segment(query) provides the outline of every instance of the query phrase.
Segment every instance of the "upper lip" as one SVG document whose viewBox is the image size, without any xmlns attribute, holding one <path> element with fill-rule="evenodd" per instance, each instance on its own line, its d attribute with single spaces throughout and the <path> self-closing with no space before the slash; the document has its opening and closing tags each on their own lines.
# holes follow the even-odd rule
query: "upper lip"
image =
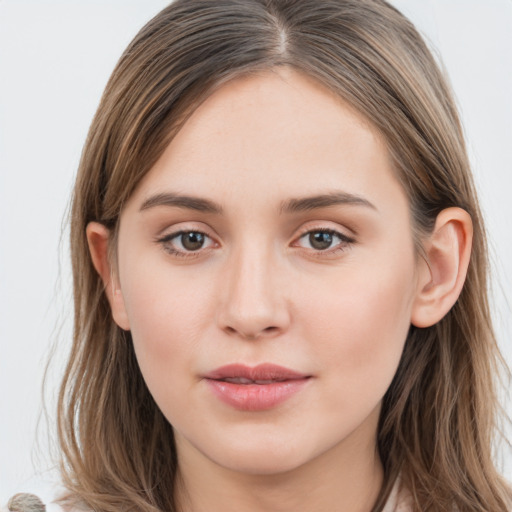
<svg viewBox="0 0 512 512">
<path fill-rule="evenodd" d="M 204 378 L 213 380 L 236 379 L 246 379 L 252 381 L 282 381 L 303 379 L 311 376 L 289 369 L 285 367 L 269 363 L 265 363 L 252 367 L 241 364 L 229 364 L 218 368 L 205 375 Z"/>
</svg>

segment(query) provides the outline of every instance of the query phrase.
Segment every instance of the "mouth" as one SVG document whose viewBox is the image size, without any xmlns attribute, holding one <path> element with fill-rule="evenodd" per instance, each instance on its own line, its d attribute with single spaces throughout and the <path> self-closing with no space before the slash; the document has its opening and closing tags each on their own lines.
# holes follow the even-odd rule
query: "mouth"
<svg viewBox="0 0 512 512">
<path fill-rule="evenodd" d="M 214 395 L 225 404 L 242 411 L 261 411 L 274 408 L 286 401 L 305 387 L 312 376 L 305 374 L 277 365 L 266 363 L 253 367 L 237 364 L 223 366 L 207 374 L 204 378 Z"/>
<path fill-rule="evenodd" d="M 264 363 L 253 367 L 246 366 L 241 364 L 232 364 L 220 367 L 204 376 L 208 379 L 219 380 L 240 384 L 270 384 L 274 382 L 280 382 L 303 379 L 311 376 L 277 365 L 268 363 Z"/>
<path fill-rule="evenodd" d="M 263 385 L 271 384 L 277 382 L 284 382 L 291 379 L 280 379 L 258 380 L 254 380 L 246 378 L 240 377 L 230 377 L 232 378 L 216 379 L 218 380 L 235 384 L 248 385 L 252 384 Z"/>
</svg>

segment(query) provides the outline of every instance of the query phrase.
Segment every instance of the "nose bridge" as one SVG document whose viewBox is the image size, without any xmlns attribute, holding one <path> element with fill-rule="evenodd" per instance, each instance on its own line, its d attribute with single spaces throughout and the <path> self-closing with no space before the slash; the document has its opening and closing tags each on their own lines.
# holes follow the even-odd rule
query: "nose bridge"
<svg viewBox="0 0 512 512">
<path fill-rule="evenodd" d="M 250 339 L 265 336 L 274 335 L 285 329 L 289 319 L 284 294 L 278 283 L 280 275 L 279 261 L 271 243 L 255 237 L 249 237 L 233 248 L 226 264 L 224 279 L 225 288 L 219 306 L 220 310 L 218 317 L 221 328 L 232 334 L 236 333 L 242 337 Z"/>
</svg>

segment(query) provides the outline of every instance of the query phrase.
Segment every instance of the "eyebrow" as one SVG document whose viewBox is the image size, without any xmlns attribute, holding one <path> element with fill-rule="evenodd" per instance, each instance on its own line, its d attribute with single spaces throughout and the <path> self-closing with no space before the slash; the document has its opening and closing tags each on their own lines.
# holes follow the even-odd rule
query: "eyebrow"
<svg viewBox="0 0 512 512">
<path fill-rule="evenodd" d="M 345 192 L 339 191 L 334 191 L 329 193 L 301 198 L 292 198 L 282 203 L 280 209 L 281 213 L 293 213 L 302 212 L 339 205 L 353 205 L 362 206 L 377 210 L 377 208 L 368 200 L 360 196 Z"/>
<path fill-rule="evenodd" d="M 328 193 L 300 198 L 291 198 L 281 203 L 280 208 L 280 213 L 288 214 L 309 211 L 339 205 L 351 205 L 362 206 L 377 210 L 377 208 L 368 200 L 360 196 L 345 192 L 339 191 L 334 191 Z M 146 199 L 140 208 L 140 212 L 158 206 L 165 206 L 176 207 L 193 210 L 205 213 L 211 213 L 219 215 L 223 214 L 223 208 L 218 204 L 208 199 L 199 197 L 179 194 L 171 192 L 166 192 L 153 195 Z"/>
<path fill-rule="evenodd" d="M 140 208 L 140 212 L 157 206 L 171 206 L 194 210 L 207 213 L 222 214 L 223 210 L 221 206 L 210 200 L 204 198 L 196 197 L 169 192 L 156 194 L 150 197 L 145 200 Z"/>
</svg>

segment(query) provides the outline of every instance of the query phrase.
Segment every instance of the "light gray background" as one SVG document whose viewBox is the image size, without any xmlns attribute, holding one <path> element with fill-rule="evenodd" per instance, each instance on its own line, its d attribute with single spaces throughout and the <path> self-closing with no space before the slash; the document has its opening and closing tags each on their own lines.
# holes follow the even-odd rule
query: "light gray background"
<svg viewBox="0 0 512 512">
<path fill-rule="evenodd" d="M 53 405 L 63 360 L 70 341 L 71 301 L 66 229 L 60 244 L 61 229 L 78 160 L 88 127 L 108 77 L 122 51 L 141 26 L 167 4 L 167 0 L 32 0 L 0 0 L 0 504 L 13 493 L 24 490 L 49 495 L 52 475 L 46 471 L 52 465 L 44 418 L 40 423 L 36 442 L 36 427 L 41 411 L 41 382 L 51 343 L 58 339 L 58 348 L 50 371 L 47 392 L 50 424 L 54 422 Z M 489 232 L 493 255 L 495 317 L 500 344 L 510 365 L 512 361 L 510 309 L 507 300 L 512 290 L 512 217 L 510 210 L 512 185 L 512 0 L 394 0 L 394 4 L 410 17 L 441 55 L 459 102 L 466 130 L 469 150 Z M 504 454 L 505 474 L 512 479 L 512 457 Z"/>
</svg>

